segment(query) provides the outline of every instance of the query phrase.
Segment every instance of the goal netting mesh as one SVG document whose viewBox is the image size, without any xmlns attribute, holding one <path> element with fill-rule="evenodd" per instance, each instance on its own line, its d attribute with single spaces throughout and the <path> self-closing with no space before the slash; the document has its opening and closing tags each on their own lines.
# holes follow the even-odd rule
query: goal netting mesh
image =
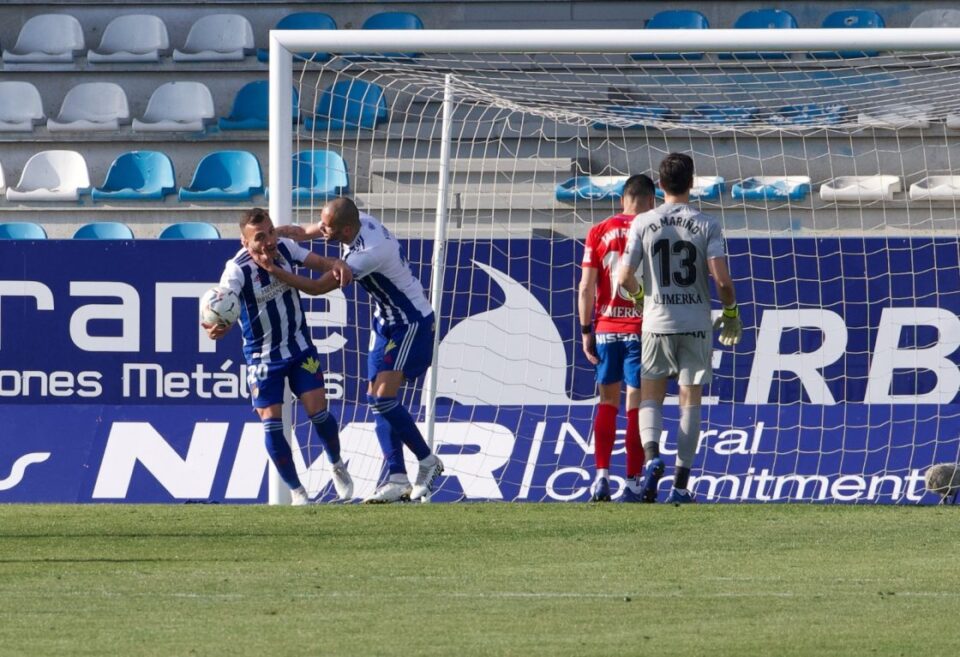
<svg viewBox="0 0 960 657">
<path fill-rule="evenodd" d="M 746 332 L 739 347 L 714 351 L 714 383 L 705 391 L 704 424 L 691 486 L 701 501 L 917 502 L 923 495 L 923 471 L 934 462 L 958 460 L 960 305 L 957 210 L 960 199 L 960 57 L 952 53 L 786 53 L 781 58 L 555 53 L 337 55 L 295 59 L 293 82 L 299 113 L 292 153 L 327 151 L 295 169 L 294 223 L 315 222 L 325 199 L 344 192 L 401 238 L 414 274 L 430 289 L 441 172 L 444 92 L 451 98 L 445 253 L 439 306 L 436 411 L 431 434 L 447 469 L 433 500 L 586 500 L 593 470 L 591 429 L 596 393 L 593 369 L 581 351 L 576 303 L 584 236 L 591 225 L 620 210 L 618 187 L 632 173 L 654 175 L 663 156 L 676 150 L 691 154 L 698 170 L 693 202 L 721 219 Z M 340 418 L 342 442 L 360 499 L 374 491 L 383 465 L 366 399 L 366 359 L 371 313 L 366 296 L 357 286 L 310 302 L 314 337 L 326 361 L 332 412 Z M 332 497 L 327 466 L 301 413 L 294 431 L 303 456 L 304 477 L 313 493 Z M 677 425 L 676 389 L 671 388 L 665 411 L 663 442 L 669 486 Z M 428 433 L 428 379 L 410 383 L 403 399 Z M 615 495 L 623 484 L 623 410 L 612 468 Z M 314 250 L 336 256 L 337 246 L 317 242 Z"/>
</svg>

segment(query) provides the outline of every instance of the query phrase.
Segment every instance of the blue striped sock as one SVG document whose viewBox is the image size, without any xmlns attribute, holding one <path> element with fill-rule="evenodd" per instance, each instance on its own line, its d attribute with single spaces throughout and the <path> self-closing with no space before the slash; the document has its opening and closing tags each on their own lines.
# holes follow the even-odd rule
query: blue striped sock
<svg viewBox="0 0 960 657">
<path fill-rule="evenodd" d="M 291 448 L 284 435 L 282 419 L 266 419 L 262 421 L 264 430 L 266 450 L 278 471 L 282 480 L 292 489 L 299 488 L 301 484 L 293 459 Z"/>
<path fill-rule="evenodd" d="M 376 397 L 376 403 L 380 408 L 379 412 L 402 442 L 415 454 L 419 461 L 430 455 L 431 451 L 413 419 L 405 407 L 394 397 Z"/>
<path fill-rule="evenodd" d="M 391 401 L 395 404 L 397 400 L 388 398 L 384 404 L 383 399 L 368 394 L 368 402 L 374 415 L 376 428 L 375 432 L 383 453 L 389 475 L 396 475 L 401 474 L 406 477 L 406 468 L 403 456 L 403 444 L 399 437 L 383 414 L 385 408 L 389 411 Z"/>
<path fill-rule="evenodd" d="M 315 429 L 317 435 L 331 464 L 337 463 L 341 458 L 341 449 L 339 437 L 338 424 L 335 418 L 329 413 L 327 409 L 323 409 L 309 418 Z"/>
</svg>

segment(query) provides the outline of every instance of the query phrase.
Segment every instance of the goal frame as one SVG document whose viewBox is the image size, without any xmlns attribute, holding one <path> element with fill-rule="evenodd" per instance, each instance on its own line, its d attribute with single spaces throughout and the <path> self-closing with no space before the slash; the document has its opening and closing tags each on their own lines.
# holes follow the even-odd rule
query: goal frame
<svg viewBox="0 0 960 657">
<path fill-rule="evenodd" d="M 756 30 L 712 29 L 696 32 L 696 42 L 691 44 L 689 30 L 604 29 L 478 30 L 271 30 L 269 34 L 269 162 L 268 180 L 270 189 L 269 212 L 279 226 L 290 222 L 292 215 L 292 177 L 291 162 L 293 141 L 291 80 L 295 53 L 321 50 L 333 54 L 368 52 L 480 53 L 485 52 L 522 53 L 616 53 L 737 52 L 772 52 L 857 50 L 906 51 L 960 51 L 960 28 L 809 28 Z M 440 317 L 446 228 L 448 222 L 447 189 L 449 183 L 453 100 L 452 75 L 446 74 L 444 83 L 443 118 L 436 221 L 431 269 L 430 301 L 436 315 Z M 433 360 L 425 385 L 426 441 L 433 445 L 437 382 L 434 376 L 439 335 L 435 336 Z M 270 468 L 268 498 L 271 505 L 288 501 L 289 495 L 274 469 Z M 284 420 L 290 420 L 289 404 L 285 405 Z M 290 421 L 285 421 L 289 441 Z"/>
</svg>

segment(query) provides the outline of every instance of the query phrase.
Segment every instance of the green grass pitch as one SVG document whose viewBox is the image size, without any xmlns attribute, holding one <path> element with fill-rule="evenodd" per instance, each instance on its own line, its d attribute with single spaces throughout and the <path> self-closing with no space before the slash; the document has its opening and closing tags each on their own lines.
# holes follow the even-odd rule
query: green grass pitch
<svg viewBox="0 0 960 657">
<path fill-rule="evenodd" d="M 797 505 L 702 505 L 690 507 L 563 504 L 438 504 L 434 505 L 273 507 L 215 506 L 0 506 L 0 655 L 444 655 L 681 655 L 685 657 L 739 655 L 960 655 L 957 603 L 960 599 L 960 507 L 868 507 Z"/>
</svg>

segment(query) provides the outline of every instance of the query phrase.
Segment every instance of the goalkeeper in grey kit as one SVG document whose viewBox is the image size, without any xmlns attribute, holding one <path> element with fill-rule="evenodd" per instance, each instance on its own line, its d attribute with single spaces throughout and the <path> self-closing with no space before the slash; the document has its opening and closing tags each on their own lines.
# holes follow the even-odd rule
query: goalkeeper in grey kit
<svg viewBox="0 0 960 657">
<path fill-rule="evenodd" d="M 640 392 L 639 427 L 646 458 L 641 490 L 644 501 L 655 503 L 664 466 L 658 450 L 663 421 L 662 411 L 668 378 L 677 377 L 679 386 L 679 428 L 677 438 L 677 460 L 673 488 L 666 502 L 681 504 L 694 501 L 687 485 L 700 434 L 702 387 L 712 380 L 712 329 L 720 329 L 719 341 L 725 346 L 737 345 L 743 331 L 733 284 L 727 265 L 725 243 L 719 221 L 688 204 L 694 170 L 692 158 L 684 154 L 671 152 L 659 165 L 659 183 L 665 194 L 665 204 L 635 217 L 629 231 L 626 250 L 617 275 L 619 284 L 631 295 L 643 315 L 641 388 Z M 707 273 L 714 279 L 723 310 L 715 322 L 711 321 L 711 302 Z"/>
</svg>

